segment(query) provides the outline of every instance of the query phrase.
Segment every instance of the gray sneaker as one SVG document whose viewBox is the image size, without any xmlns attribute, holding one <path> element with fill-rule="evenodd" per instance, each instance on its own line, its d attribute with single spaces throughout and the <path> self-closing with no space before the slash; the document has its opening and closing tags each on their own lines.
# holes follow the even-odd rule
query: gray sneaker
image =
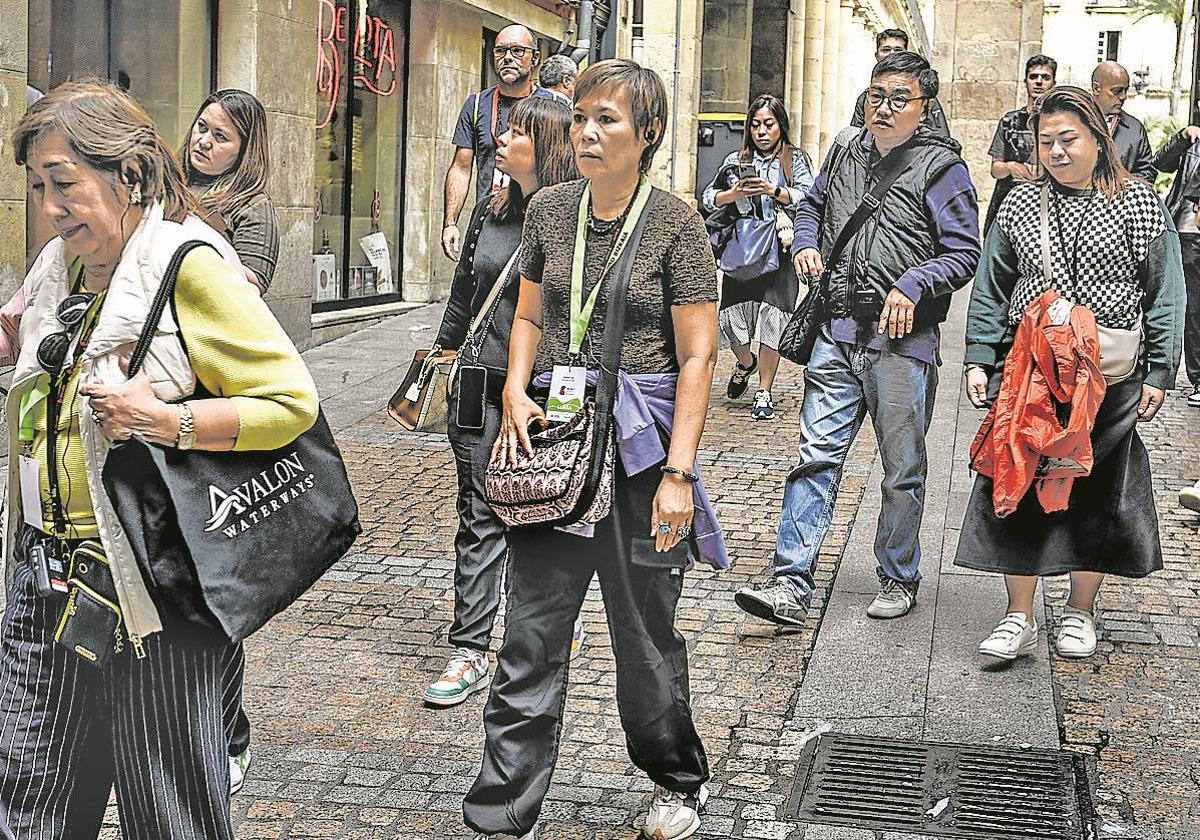
<svg viewBox="0 0 1200 840">
<path fill-rule="evenodd" d="M 757 617 L 783 625 L 800 626 L 804 624 L 810 599 L 797 597 L 793 588 L 783 580 L 776 580 L 761 588 L 743 587 L 735 593 L 735 603 L 746 612 Z"/>
<path fill-rule="evenodd" d="M 485 834 L 481 833 L 476 835 L 474 840 L 489 840 L 489 838 L 512 838 L 512 840 L 539 840 L 538 824 L 535 824 L 529 833 L 520 836 L 504 834 Z"/>
<path fill-rule="evenodd" d="M 881 577 L 879 591 L 867 610 L 867 615 L 872 618 L 881 619 L 897 618 L 908 614 L 915 606 L 918 584 L 917 582 L 908 583 Z"/>
</svg>

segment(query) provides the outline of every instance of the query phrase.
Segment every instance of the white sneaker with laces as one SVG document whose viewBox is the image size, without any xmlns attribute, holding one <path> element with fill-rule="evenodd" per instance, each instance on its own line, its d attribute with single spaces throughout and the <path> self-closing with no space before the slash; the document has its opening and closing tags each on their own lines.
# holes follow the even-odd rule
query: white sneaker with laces
<svg viewBox="0 0 1200 840">
<path fill-rule="evenodd" d="M 439 706 L 452 706 L 462 702 L 473 692 L 485 687 L 488 683 L 489 671 L 489 660 L 485 653 L 460 647 L 451 657 L 440 677 L 427 687 L 424 696 L 425 702 Z"/>
<path fill-rule="evenodd" d="M 1036 649 L 1038 641 L 1038 626 L 1032 621 L 1028 620 L 1023 612 L 1011 612 L 1004 617 L 992 632 L 979 646 L 980 654 L 1003 660 L 1011 661 L 1019 656 L 1031 653 Z"/>
<path fill-rule="evenodd" d="M 1178 500 L 1180 505 L 1190 510 L 1200 512 L 1200 482 L 1199 482 L 1180 491 L 1178 495 Z"/>
<path fill-rule="evenodd" d="M 1094 617 L 1088 613 L 1067 605 L 1064 609 L 1056 642 L 1056 649 L 1059 655 L 1065 658 L 1086 658 L 1094 654 L 1097 646 L 1097 640 Z"/>
<path fill-rule="evenodd" d="M 655 795 L 650 805 L 642 835 L 653 840 L 678 840 L 692 836 L 701 826 L 701 814 L 707 801 L 708 791 L 706 786 L 702 785 L 696 793 L 691 795 L 669 791 L 660 786 L 656 786 Z"/>
</svg>

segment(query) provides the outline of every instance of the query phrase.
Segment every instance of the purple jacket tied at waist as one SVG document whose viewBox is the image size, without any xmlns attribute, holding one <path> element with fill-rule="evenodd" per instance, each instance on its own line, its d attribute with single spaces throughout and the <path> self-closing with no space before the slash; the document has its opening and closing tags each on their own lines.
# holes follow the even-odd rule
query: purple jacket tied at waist
<svg viewBox="0 0 1200 840">
<path fill-rule="evenodd" d="M 634 475 L 665 461 L 667 453 L 658 430 L 659 426 L 670 435 L 673 427 L 676 389 L 678 374 L 629 374 L 619 370 L 613 413 L 617 446 L 626 475 Z M 701 480 L 693 484 L 694 508 L 693 533 L 701 560 L 719 569 L 729 568 L 730 562 L 726 545 L 714 508 Z M 551 373 L 541 373 L 532 382 L 534 388 L 549 388 Z M 588 370 L 587 385 L 594 388 L 598 380 L 597 372 Z"/>
</svg>

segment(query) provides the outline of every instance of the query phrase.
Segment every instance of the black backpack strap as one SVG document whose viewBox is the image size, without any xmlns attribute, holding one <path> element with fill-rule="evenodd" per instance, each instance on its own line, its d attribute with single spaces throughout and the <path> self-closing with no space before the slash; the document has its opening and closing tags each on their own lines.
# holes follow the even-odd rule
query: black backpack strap
<svg viewBox="0 0 1200 840">
<path fill-rule="evenodd" d="M 595 427 L 587 481 L 576 507 L 563 519 L 567 523 L 574 523 L 590 509 L 598 490 L 611 431 L 622 349 L 625 338 L 625 327 L 627 294 L 635 259 L 646 224 L 660 192 L 657 188 L 652 188 L 641 215 L 611 276 L 603 339 L 603 349 L 595 402 Z"/>
<path fill-rule="evenodd" d="M 132 379 L 141 368 L 157 330 L 164 310 L 171 303 L 181 264 L 188 254 L 197 247 L 213 247 L 200 240 L 189 240 L 182 245 L 171 258 L 159 288 L 149 310 L 146 321 L 129 361 L 128 378 Z"/>
<path fill-rule="evenodd" d="M 827 258 L 823 261 L 827 270 L 834 266 L 851 240 L 859 231 L 869 216 L 873 214 L 880 206 L 884 196 L 903 171 L 908 161 L 908 147 L 901 147 L 892 151 L 883 161 L 887 164 L 876 186 L 869 191 L 839 233 Z"/>
</svg>

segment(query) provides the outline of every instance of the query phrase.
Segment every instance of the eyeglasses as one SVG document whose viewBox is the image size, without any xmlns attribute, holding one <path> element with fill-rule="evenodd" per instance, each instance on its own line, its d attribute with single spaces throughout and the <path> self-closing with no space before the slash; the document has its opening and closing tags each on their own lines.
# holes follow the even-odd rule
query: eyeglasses
<svg viewBox="0 0 1200 840">
<path fill-rule="evenodd" d="M 909 97 L 898 94 L 887 96 L 875 89 L 868 89 L 866 99 L 867 103 L 872 107 L 878 107 L 883 104 L 885 100 L 888 102 L 889 108 L 892 112 L 897 113 L 903 111 L 911 101 L 926 100 L 931 97 L 923 96 Z"/>
<path fill-rule="evenodd" d="M 74 330 L 80 325 L 97 296 L 89 293 L 76 293 L 68 296 L 61 301 L 56 311 L 56 318 L 63 327 L 62 331 L 47 335 L 39 344 L 36 355 L 39 364 L 48 374 L 55 375 L 61 372 L 72 341 Z"/>
<path fill-rule="evenodd" d="M 502 59 L 506 53 L 518 60 L 523 60 L 527 54 L 534 52 L 534 48 L 523 46 L 498 46 L 493 49 L 493 56 L 497 59 Z"/>
</svg>

